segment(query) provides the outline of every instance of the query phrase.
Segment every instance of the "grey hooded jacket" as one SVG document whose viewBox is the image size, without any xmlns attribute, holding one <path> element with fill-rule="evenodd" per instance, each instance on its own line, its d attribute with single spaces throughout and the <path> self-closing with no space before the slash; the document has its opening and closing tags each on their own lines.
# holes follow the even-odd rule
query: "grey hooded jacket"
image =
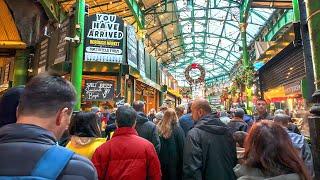
<svg viewBox="0 0 320 180">
<path fill-rule="evenodd" d="M 5 126 L 0 129 L 0 176 L 28 176 L 34 168 L 36 164 L 43 154 L 52 146 L 58 144 L 53 134 L 49 131 L 38 126 L 25 124 L 10 124 Z M 74 179 L 81 180 L 92 180 L 97 179 L 97 174 L 94 166 L 88 159 L 78 155 L 74 154 L 58 178 L 64 180 Z"/>
<path fill-rule="evenodd" d="M 314 175 L 313 162 L 312 153 L 310 148 L 308 144 L 305 140 L 304 136 L 298 134 L 290 131 L 287 128 L 286 130 L 292 142 L 294 147 L 298 150 L 299 150 L 300 156 L 303 160 L 305 165 L 306 165 L 307 169 L 312 177 Z"/>
</svg>

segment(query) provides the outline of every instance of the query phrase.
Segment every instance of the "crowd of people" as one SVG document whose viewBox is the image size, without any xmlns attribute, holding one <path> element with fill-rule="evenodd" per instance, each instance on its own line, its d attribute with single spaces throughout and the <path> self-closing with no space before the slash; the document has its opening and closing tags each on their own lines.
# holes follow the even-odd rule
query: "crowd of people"
<svg viewBox="0 0 320 180">
<path fill-rule="evenodd" d="M 231 180 L 235 179 L 246 180 L 270 179 L 311 180 L 313 176 L 312 155 L 308 144 L 290 121 L 290 117 L 279 109 L 273 117 L 266 111 L 266 102 L 262 99 L 257 101 L 257 116 L 247 120 L 245 111 L 241 108 L 237 108 L 230 114 L 216 113 L 206 99 L 196 99 L 189 103 L 186 111 L 182 105 L 175 108 L 162 106 L 158 113 L 154 108 L 146 115 L 144 102 L 136 101 L 132 105 L 126 104 L 117 107 L 114 112 L 110 113 L 107 119 L 99 115 L 97 109 L 93 108 L 90 112 L 73 112 L 73 108 L 76 102 L 76 93 L 71 83 L 58 75 L 52 74 L 41 74 L 31 79 L 25 87 L 12 88 L 5 93 L 0 101 L 0 178 L 28 177 L 32 179 L 40 178 L 55 179 L 97 179 L 120 180 L 180 180 Z"/>
</svg>

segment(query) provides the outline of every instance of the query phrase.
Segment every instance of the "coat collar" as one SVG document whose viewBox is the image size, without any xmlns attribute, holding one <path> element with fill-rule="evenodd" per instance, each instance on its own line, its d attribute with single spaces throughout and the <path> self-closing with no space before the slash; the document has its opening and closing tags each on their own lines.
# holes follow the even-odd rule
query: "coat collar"
<svg viewBox="0 0 320 180">
<path fill-rule="evenodd" d="M 138 135 L 137 131 L 133 128 L 131 127 L 120 127 L 122 128 L 118 128 L 116 129 L 114 134 L 113 137 L 127 135 Z"/>
</svg>

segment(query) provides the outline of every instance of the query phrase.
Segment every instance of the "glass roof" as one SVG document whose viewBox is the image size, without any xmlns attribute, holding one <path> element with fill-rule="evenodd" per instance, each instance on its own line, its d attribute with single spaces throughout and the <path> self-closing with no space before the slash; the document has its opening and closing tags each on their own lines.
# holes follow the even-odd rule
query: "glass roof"
<svg viewBox="0 0 320 180">
<path fill-rule="evenodd" d="M 239 26 L 240 4 L 234 1 L 220 0 L 195 0 L 193 5 L 186 1 L 179 0 L 175 2 L 176 11 L 178 19 L 178 25 L 181 30 L 181 46 L 183 49 L 183 55 L 178 57 L 172 57 L 171 60 L 165 63 L 170 73 L 178 80 L 179 86 L 188 86 L 183 73 L 187 66 L 193 63 L 200 63 L 206 70 L 206 80 L 207 82 L 220 80 L 228 77 L 232 68 L 241 57 L 240 44 L 241 46 Z M 248 20 L 249 24 L 247 30 L 248 33 L 247 38 L 249 44 L 254 38 L 260 29 L 271 15 L 273 11 L 272 9 L 258 9 L 250 9 L 250 16 Z M 174 52 L 168 52 L 174 54 Z"/>
</svg>

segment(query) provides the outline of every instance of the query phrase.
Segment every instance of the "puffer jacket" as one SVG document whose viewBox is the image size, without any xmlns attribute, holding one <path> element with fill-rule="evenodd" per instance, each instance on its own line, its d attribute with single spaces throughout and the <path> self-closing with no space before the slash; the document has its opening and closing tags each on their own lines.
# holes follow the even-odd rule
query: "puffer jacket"
<svg viewBox="0 0 320 180">
<path fill-rule="evenodd" d="M 214 115 L 206 115 L 201 120 L 196 123 L 194 128 L 190 130 L 186 138 L 186 142 L 184 148 L 183 171 L 183 180 L 209 180 L 213 179 L 222 180 L 232 180 L 236 178 L 233 171 L 233 167 L 236 165 L 237 161 L 236 145 L 230 132 L 228 127 L 222 122 Z"/>
<path fill-rule="evenodd" d="M 153 144 L 158 154 L 159 154 L 161 146 L 159 137 L 157 129 L 155 124 L 148 119 L 146 115 L 142 112 L 138 112 L 137 115 L 136 130 L 139 136 L 144 138 L 146 139 Z"/>
<path fill-rule="evenodd" d="M 43 154 L 52 146 L 57 144 L 57 141 L 54 136 L 51 132 L 38 126 L 26 124 L 10 124 L 5 126 L 0 129 L 0 176 L 28 176 L 35 167 L 36 164 Z M 88 180 L 97 179 L 97 174 L 95 169 L 92 163 L 88 159 L 78 155 L 74 154 L 69 162 L 58 178 L 63 180 L 67 179 L 71 179 Z"/>
<path fill-rule="evenodd" d="M 313 163 L 313 159 L 311 150 L 308 144 L 305 140 L 303 136 L 296 133 L 292 132 L 287 129 L 286 130 L 291 140 L 293 145 L 299 152 L 300 157 L 303 159 L 305 166 L 306 164 L 307 169 L 312 177 L 314 174 Z"/>
<path fill-rule="evenodd" d="M 86 137 L 84 137 L 72 136 L 70 141 L 67 145 L 66 148 L 67 148 L 80 155 L 86 157 L 91 160 L 93 154 L 97 148 L 105 142 L 106 142 L 106 139 L 104 138 Z"/>
<path fill-rule="evenodd" d="M 116 130 L 111 140 L 108 141 L 95 150 L 92 160 L 98 172 L 99 180 L 114 180 L 161 180 L 161 172 L 159 159 L 153 146 L 150 142 L 143 138 L 139 137 L 135 129 L 128 127 L 121 127 Z"/>
<path fill-rule="evenodd" d="M 287 174 L 276 176 L 266 176 L 260 169 L 252 168 L 242 165 L 238 164 L 235 168 L 234 166 L 234 171 L 238 179 L 236 180 L 302 180 L 299 175 L 295 173 Z"/>
</svg>

